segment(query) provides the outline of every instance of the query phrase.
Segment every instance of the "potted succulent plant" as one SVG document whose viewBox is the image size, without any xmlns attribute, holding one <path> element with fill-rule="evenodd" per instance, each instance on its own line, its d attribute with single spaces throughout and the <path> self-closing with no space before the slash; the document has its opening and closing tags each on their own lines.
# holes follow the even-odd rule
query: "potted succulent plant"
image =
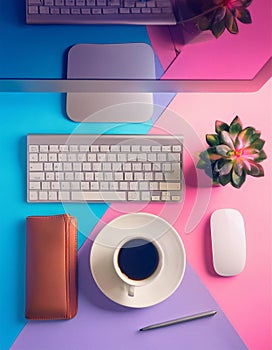
<svg viewBox="0 0 272 350">
<path fill-rule="evenodd" d="M 178 9 L 182 24 L 194 21 L 199 30 L 202 31 L 210 30 L 215 37 L 217 38 L 222 35 L 226 28 L 231 34 L 237 34 L 239 31 L 237 20 L 245 24 L 250 24 L 252 21 L 249 10 L 247 9 L 252 2 L 252 0 L 186 0 L 186 5 L 184 4 L 184 0 L 180 0 L 180 5 Z"/>
<path fill-rule="evenodd" d="M 221 121 L 215 121 L 215 134 L 206 134 L 206 141 L 209 146 L 207 149 L 199 154 L 199 160 L 197 164 L 197 168 L 202 169 L 212 178 L 214 184 L 225 185 L 229 183 L 236 188 L 240 188 L 245 181 L 247 175 L 258 177 L 264 176 L 264 172 L 263 168 L 259 163 L 266 159 L 267 157 L 263 149 L 265 141 L 260 138 L 261 133 L 252 127 L 243 128 L 240 118 L 237 115 L 229 125 Z"/>
</svg>

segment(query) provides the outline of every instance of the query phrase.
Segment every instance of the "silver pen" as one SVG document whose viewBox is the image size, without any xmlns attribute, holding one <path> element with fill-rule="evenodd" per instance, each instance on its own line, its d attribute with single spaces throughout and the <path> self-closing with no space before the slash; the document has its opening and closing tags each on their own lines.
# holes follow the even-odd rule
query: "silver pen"
<svg viewBox="0 0 272 350">
<path fill-rule="evenodd" d="M 164 327 L 177 324 L 194 320 L 215 315 L 218 312 L 214 310 L 212 310 L 210 311 L 204 312 L 192 315 L 163 322 L 147 326 L 140 329 L 139 331 L 143 331 L 155 329 Z"/>
</svg>

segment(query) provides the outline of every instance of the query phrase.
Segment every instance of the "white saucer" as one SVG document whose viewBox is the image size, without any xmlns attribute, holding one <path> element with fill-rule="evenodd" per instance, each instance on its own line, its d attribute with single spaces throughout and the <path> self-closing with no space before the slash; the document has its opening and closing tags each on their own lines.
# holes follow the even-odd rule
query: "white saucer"
<svg viewBox="0 0 272 350">
<path fill-rule="evenodd" d="M 93 277 L 101 291 L 109 298 L 115 302 L 122 305 L 135 308 L 140 308 L 154 305 L 168 298 L 179 286 L 183 278 L 186 264 L 186 256 L 184 247 L 180 237 L 173 227 L 166 221 L 154 215 L 142 213 L 134 213 L 121 216 L 113 220 L 104 227 L 99 233 L 94 241 L 90 255 L 90 265 Z M 122 240 L 131 237 L 139 236 L 151 240 L 156 240 L 163 250 L 165 262 L 162 270 L 159 276 L 152 282 L 143 286 L 136 287 L 134 297 L 128 296 L 126 284 L 121 280 L 114 269 L 113 262 L 113 256 L 115 248 Z"/>
</svg>

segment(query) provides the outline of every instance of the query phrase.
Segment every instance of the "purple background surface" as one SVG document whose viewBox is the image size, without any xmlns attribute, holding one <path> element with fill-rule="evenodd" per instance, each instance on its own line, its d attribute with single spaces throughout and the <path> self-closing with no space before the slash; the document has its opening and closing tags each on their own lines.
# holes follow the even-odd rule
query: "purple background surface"
<svg viewBox="0 0 272 350">
<path fill-rule="evenodd" d="M 112 349 L 182 349 L 214 349 L 227 350 L 246 349 L 246 347 L 217 304 L 191 267 L 187 265 L 185 275 L 181 284 L 174 294 L 163 302 L 152 307 L 141 309 L 134 309 L 121 306 L 108 299 L 98 288 L 92 277 L 89 266 L 89 257 L 92 241 L 87 239 L 79 252 L 79 307 L 77 316 L 73 320 L 63 321 L 34 321 L 28 322 L 12 346 L 13 350 L 22 350 L 37 349 L 41 350 L 78 349 L 93 349 L 97 350 Z M 147 325 L 212 309 L 219 311 L 215 316 L 151 331 L 139 332 L 138 329 Z"/>
</svg>

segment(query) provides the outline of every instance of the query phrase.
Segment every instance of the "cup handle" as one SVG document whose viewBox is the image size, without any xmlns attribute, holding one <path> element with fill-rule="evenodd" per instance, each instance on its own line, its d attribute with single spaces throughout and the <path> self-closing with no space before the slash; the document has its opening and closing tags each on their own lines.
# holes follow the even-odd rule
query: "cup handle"
<svg viewBox="0 0 272 350">
<path fill-rule="evenodd" d="M 133 297 L 134 297 L 135 293 L 135 286 L 129 285 L 128 286 L 128 296 Z"/>
</svg>

